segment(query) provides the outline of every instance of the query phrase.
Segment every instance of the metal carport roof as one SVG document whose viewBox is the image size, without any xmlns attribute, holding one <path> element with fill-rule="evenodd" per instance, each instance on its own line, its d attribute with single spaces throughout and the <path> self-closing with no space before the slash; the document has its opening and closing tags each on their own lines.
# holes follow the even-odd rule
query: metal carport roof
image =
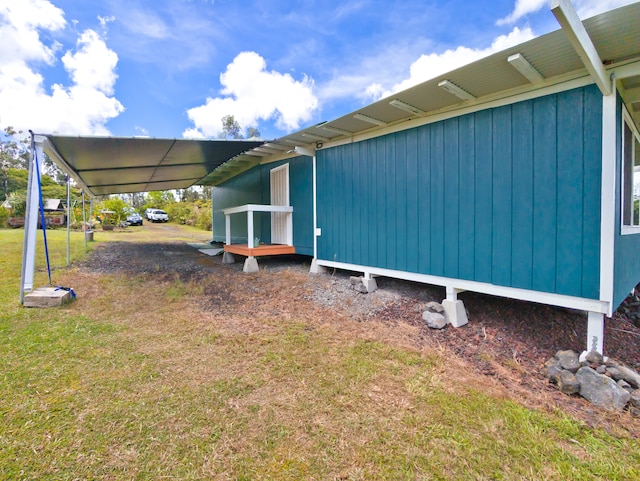
<svg viewBox="0 0 640 481">
<path fill-rule="evenodd" d="M 53 135 L 45 135 L 44 150 L 91 195 L 100 195 L 177 189 L 190 187 L 205 177 L 219 166 L 242 153 L 262 145 L 265 141 L 241 140 L 202 140 L 104 137 L 76 137 Z"/>
</svg>

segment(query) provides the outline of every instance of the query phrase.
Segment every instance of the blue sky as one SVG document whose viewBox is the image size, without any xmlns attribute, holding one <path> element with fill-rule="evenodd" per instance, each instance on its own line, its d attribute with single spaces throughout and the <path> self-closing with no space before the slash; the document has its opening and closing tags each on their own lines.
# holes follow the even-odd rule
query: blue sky
<svg viewBox="0 0 640 481">
<path fill-rule="evenodd" d="M 375 100 L 488 54 L 559 28 L 545 0 L 441 1 L 417 0 L 391 1 L 371 0 L 337 1 L 301 0 L 297 1 L 179 0 L 0 0 L 0 129 L 9 125 L 48 134 L 218 138 L 223 115 L 233 114 L 243 128 L 256 127 L 264 139 L 272 139 L 312 124 L 341 116 Z M 581 19 L 634 1 L 628 0 L 573 0 Z"/>
</svg>

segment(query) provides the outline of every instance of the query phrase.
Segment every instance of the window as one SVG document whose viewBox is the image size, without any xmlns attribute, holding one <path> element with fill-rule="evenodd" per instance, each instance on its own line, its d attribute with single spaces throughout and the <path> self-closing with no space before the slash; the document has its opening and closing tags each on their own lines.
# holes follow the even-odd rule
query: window
<svg viewBox="0 0 640 481">
<path fill-rule="evenodd" d="M 640 136 L 630 116 L 626 110 L 623 110 L 623 123 L 622 156 L 623 165 L 622 172 L 622 219 L 623 233 L 640 233 Z"/>
</svg>

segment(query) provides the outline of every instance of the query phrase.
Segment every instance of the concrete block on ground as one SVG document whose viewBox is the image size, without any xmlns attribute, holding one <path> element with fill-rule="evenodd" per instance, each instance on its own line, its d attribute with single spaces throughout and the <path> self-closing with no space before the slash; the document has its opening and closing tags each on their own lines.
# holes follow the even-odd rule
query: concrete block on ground
<svg viewBox="0 0 640 481">
<path fill-rule="evenodd" d="M 254 273 L 259 271 L 259 267 L 256 258 L 252 256 L 246 258 L 243 269 L 243 272 L 248 273 Z"/>
<path fill-rule="evenodd" d="M 41 288 L 38 288 L 25 295 L 23 305 L 26 307 L 57 307 L 72 301 L 72 297 L 71 292 L 63 289 L 57 289 L 53 287 L 45 287 Z"/>
<path fill-rule="evenodd" d="M 314 258 L 311 263 L 310 269 L 310 273 L 313 274 L 321 274 L 326 272 L 326 268 L 324 266 L 318 265 L 317 261 L 318 260 Z"/>
<path fill-rule="evenodd" d="M 368 278 L 364 277 L 361 281 L 362 283 L 365 287 L 367 291 L 367 293 L 371 293 L 377 290 L 377 283 L 374 278 Z"/>
<path fill-rule="evenodd" d="M 234 264 L 235 262 L 235 260 L 234 255 L 228 252 L 224 252 L 222 260 L 223 265 L 224 264 Z"/>
<path fill-rule="evenodd" d="M 460 327 L 467 324 L 468 320 L 465 308 L 463 302 L 460 300 L 453 301 L 445 299 L 441 303 L 444 309 L 446 318 L 448 323 L 455 327 Z"/>
</svg>

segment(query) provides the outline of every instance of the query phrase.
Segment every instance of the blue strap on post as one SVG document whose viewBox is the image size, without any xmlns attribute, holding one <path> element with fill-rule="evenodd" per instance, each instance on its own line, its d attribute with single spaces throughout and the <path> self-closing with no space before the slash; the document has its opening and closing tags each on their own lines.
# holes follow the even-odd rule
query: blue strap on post
<svg viewBox="0 0 640 481">
<path fill-rule="evenodd" d="M 35 157 L 36 171 L 38 183 L 39 200 L 40 212 L 43 235 L 45 251 L 47 267 L 49 283 L 49 285 L 52 285 L 51 274 L 50 262 L 49 258 L 48 245 L 46 233 L 46 224 L 44 212 L 44 206 L 42 192 L 40 173 L 39 165 L 38 161 L 37 152 L 36 150 Z"/>
</svg>

